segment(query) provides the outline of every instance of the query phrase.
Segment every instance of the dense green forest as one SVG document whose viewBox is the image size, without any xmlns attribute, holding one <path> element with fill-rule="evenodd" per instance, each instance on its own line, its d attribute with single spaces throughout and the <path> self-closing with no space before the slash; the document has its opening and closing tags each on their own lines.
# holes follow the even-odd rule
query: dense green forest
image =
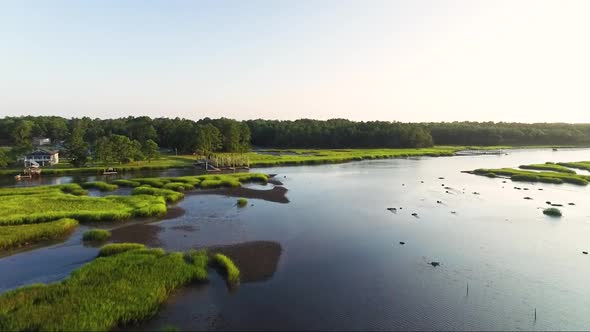
<svg viewBox="0 0 590 332">
<path fill-rule="evenodd" d="M 161 147 L 180 154 L 222 152 L 247 152 L 251 146 L 273 148 L 405 148 L 428 147 L 434 145 L 571 145 L 590 144 L 590 124 L 541 123 L 537 124 L 478 122 L 426 123 L 405 123 L 380 121 L 356 122 L 343 119 L 321 120 L 302 119 L 293 121 L 259 120 L 238 121 L 224 118 L 193 120 L 174 118 L 131 117 L 115 119 L 92 119 L 87 117 L 76 119 L 49 116 L 7 117 L 0 119 L 0 146 L 12 146 L 10 156 L 0 148 L 0 167 L 15 156 L 32 149 L 32 137 L 48 137 L 54 142 L 60 142 L 64 152 L 77 165 L 84 165 L 90 157 L 98 160 L 111 161 L 142 160 L 155 158 Z"/>
</svg>

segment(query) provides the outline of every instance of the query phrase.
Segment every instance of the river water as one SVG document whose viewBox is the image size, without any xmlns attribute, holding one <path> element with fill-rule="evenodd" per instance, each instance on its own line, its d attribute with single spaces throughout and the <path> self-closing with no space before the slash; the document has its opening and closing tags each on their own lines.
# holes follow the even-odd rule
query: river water
<svg viewBox="0 0 590 332">
<path fill-rule="evenodd" d="M 155 319 L 130 329 L 154 330 L 171 324 L 182 330 L 208 329 L 353 330 L 586 330 L 590 329 L 590 256 L 581 253 L 590 250 L 590 189 L 583 186 L 518 183 L 499 178 L 492 179 L 459 172 L 479 168 L 515 167 L 521 164 L 590 160 L 590 150 L 510 150 L 508 155 L 374 160 L 331 165 L 264 168 L 256 171 L 275 173 L 283 185 L 250 185 L 248 191 L 269 190 L 280 186 L 285 199 L 266 200 L 251 198 L 246 208 L 237 208 L 231 193 L 215 192 L 189 195 L 174 208 L 165 220 L 148 220 L 114 225 L 113 242 L 136 241 L 173 250 L 216 246 L 234 258 L 242 269 L 243 283 L 233 291 L 212 271 L 210 283 L 187 287 L 174 293 Z M 0 287 L 3 291 L 34 282 L 48 282 L 62 279 L 74 269 L 95 257 L 97 248 L 83 246 L 80 239 L 84 226 L 65 242 L 0 258 Z M 564 204 L 562 218 L 552 218 L 542 214 L 547 201 Z"/>
</svg>

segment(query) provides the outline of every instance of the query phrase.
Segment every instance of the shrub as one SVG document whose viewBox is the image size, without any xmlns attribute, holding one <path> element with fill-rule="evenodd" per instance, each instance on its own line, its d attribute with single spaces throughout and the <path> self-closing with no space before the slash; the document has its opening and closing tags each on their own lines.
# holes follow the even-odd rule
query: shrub
<svg viewBox="0 0 590 332">
<path fill-rule="evenodd" d="M 556 217 L 560 217 L 562 216 L 562 212 L 559 209 L 555 208 L 548 208 L 544 210 L 543 209 L 543 214 Z"/>
<path fill-rule="evenodd" d="M 247 205 L 248 201 L 246 198 L 239 198 L 237 201 L 237 205 L 240 207 L 245 207 Z"/>
<path fill-rule="evenodd" d="M 83 235 L 83 240 L 86 241 L 104 241 L 110 238 L 111 236 L 111 232 L 107 230 L 101 229 L 94 229 L 86 231 Z"/>
<path fill-rule="evenodd" d="M 95 181 L 93 182 L 88 182 L 81 184 L 82 187 L 86 189 L 92 188 L 97 189 L 101 191 L 112 191 L 118 188 L 118 186 L 114 184 L 109 184 L 105 182 L 101 181 Z"/>
<path fill-rule="evenodd" d="M 65 218 L 50 222 L 39 224 L 28 225 L 8 226 L 4 226 L 0 227 L 0 249 L 4 250 L 23 246 L 45 241 L 53 240 L 61 238 L 69 234 L 77 227 L 78 223 L 77 220 Z"/>
<path fill-rule="evenodd" d="M 99 257 L 111 256 L 132 250 L 145 249 L 145 245 L 136 243 L 115 243 L 111 244 L 108 244 L 102 247 L 99 252 Z"/>
<path fill-rule="evenodd" d="M 234 285 L 239 283 L 239 279 L 240 271 L 236 266 L 231 259 L 224 255 L 219 253 L 218 253 L 213 256 L 213 261 L 218 267 L 222 268 L 225 274 L 226 278 L 229 283 Z"/>
</svg>

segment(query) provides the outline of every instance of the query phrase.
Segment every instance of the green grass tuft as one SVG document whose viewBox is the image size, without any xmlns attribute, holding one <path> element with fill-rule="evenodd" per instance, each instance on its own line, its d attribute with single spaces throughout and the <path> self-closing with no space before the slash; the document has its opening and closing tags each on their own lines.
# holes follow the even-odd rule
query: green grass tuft
<svg viewBox="0 0 590 332">
<path fill-rule="evenodd" d="M 111 232 L 107 230 L 101 229 L 93 229 L 86 231 L 83 235 L 83 240 L 86 241 L 105 241 L 111 237 Z"/>
<path fill-rule="evenodd" d="M 164 185 L 163 188 L 180 192 L 187 190 L 193 189 L 194 187 L 195 186 L 191 184 L 186 182 L 169 182 Z"/>
<path fill-rule="evenodd" d="M 12 249 L 45 241 L 60 239 L 71 233 L 77 227 L 78 223 L 76 220 L 64 218 L 58 220 L 37 225 L 0 226 L 0 250 Z"/>
<path fill-rule="evenodd" d="M 576 172 L 566 167 L 559 165 L 558 165 L 551 163 L 545 163 L 547 164 L 542 164 L 522 165 L 518 167 L 521 169 L 536 170 L 547 171 L 562 172 L 560 173 L 576 174 Z"/>
<path fill-rule="evenodd" d="M 245 198 L 239 198 L 237 201 L 237 205 L 240 207 L 244 207 L 248 204 L 248 200 Z"/>
<path fill-rule="evenodd" d="M 240 272 L 236 265 L 234 264 L 232 260 L 223 254 L 218 253 L 213 256 L 213 263 L 224 270 L 225 276 L 227 280 L 230 284 L 235 285 L 239 283 Z"/>
<path fill-rule="evenodd" d="M 92 182 L 86 182 L 81 184 L 82 188 L 88 189 L 92 188 L 97 189 L 101 191 L 111 191 L 115 190 L 119 187 L 118 186 L 114 184 L 109 184 L 105 182 L 101 181 L 96 181 Z"/>
<path fill-rule="evenodd" d="M 113 184 L 124 187 L 137 187 L 141 185 L 141 183 L 136 181 L 123 179 L 113 180 Z"/>
<path fill-rule="evenodd" d="M 148 186 L 141 186 L 133 189 L 132 195 L 150 195 L 162 197 L 168 202 L 176 202 L 185 197 L 183 193 L 168 189 L 150 187 Z"/>
<path fill-rule="evenodd" d="M 99 252 L 99 257 L 112 256 L 124 252 L 132 250 L 145 249 L 145 245 L 136 243 L 111 243 L 113 244 L 108 244 L 102 247 Z"/>
<path fill-rule="evenodd" d="M 100 257 L 76 270 L 66 280 L 50 284 L 37 284 L 20 288 L 0 295 L 0 331 L 108 331 L 151 318 L 156 314 L 160 306 L 174 290 L 191 282 L 199 282 L 207 279 L 207 255 L 195 253 L 206 258 L 188 261 L 182 253 L 176 252 L 166 254 L 160 249 L 141 249 L 129 251 L 106 257 Z"/>
</svg>

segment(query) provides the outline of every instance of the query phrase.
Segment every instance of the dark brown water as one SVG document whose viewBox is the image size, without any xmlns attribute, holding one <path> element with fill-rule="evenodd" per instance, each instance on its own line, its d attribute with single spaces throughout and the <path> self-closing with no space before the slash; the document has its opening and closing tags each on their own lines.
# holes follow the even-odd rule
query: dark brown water
<svg viewBox="0 0 590 332">
<path fill-rule="evenodd" d="M 483 156 L 381 160 L 332 165 L 272 168 L 261 171 L 275 173 L 286 189 L 287 202 L 250 198 L 248 207 L 238 209 L 235 198 L 218 192 L 213 195 L 188 195 L 165 221 L 119 224 L 113 233 L 115 241 L 138 241 L 172 250 L 215 246 L 234 258 L 245 272 L 244 282 L 232 292 L 213 271 L 209 284 L 188 287 L 176 292 L 153 320 L 133 328 L 151 330 L 172 324 L 182 330 L 209 329 L 404 330 L 408 329 L 479 330 L 586 330 L 590 328 L 590 256 L 581 253 L 590 250 L 590 231 L 589 188 L 570 185 L 514 183 L 459 173 L 481 167 L 509 167 L 538 162 L 590 160 L 590 150 L 530 150 L 510 152 L 509 156 Z M 81 246 L 81 227 L 66 243 L 0 258 L 0 288 L 5 290 L 33 282 L 58 280 L 96 255 L 96 248 Z M 545 201 L 563 203 L 564 218 L 556 219 L 544 216 Z M 252 190 L 272 190 L 273 186 L 251 185 Z M 429 265 L 433 260 L 441 264 L 436 267 Z M 388 207 L 398 208 L 396 213 L 388 211 Z M 515 185 L 529 190 L 514 190 Z"/>
</svg>

